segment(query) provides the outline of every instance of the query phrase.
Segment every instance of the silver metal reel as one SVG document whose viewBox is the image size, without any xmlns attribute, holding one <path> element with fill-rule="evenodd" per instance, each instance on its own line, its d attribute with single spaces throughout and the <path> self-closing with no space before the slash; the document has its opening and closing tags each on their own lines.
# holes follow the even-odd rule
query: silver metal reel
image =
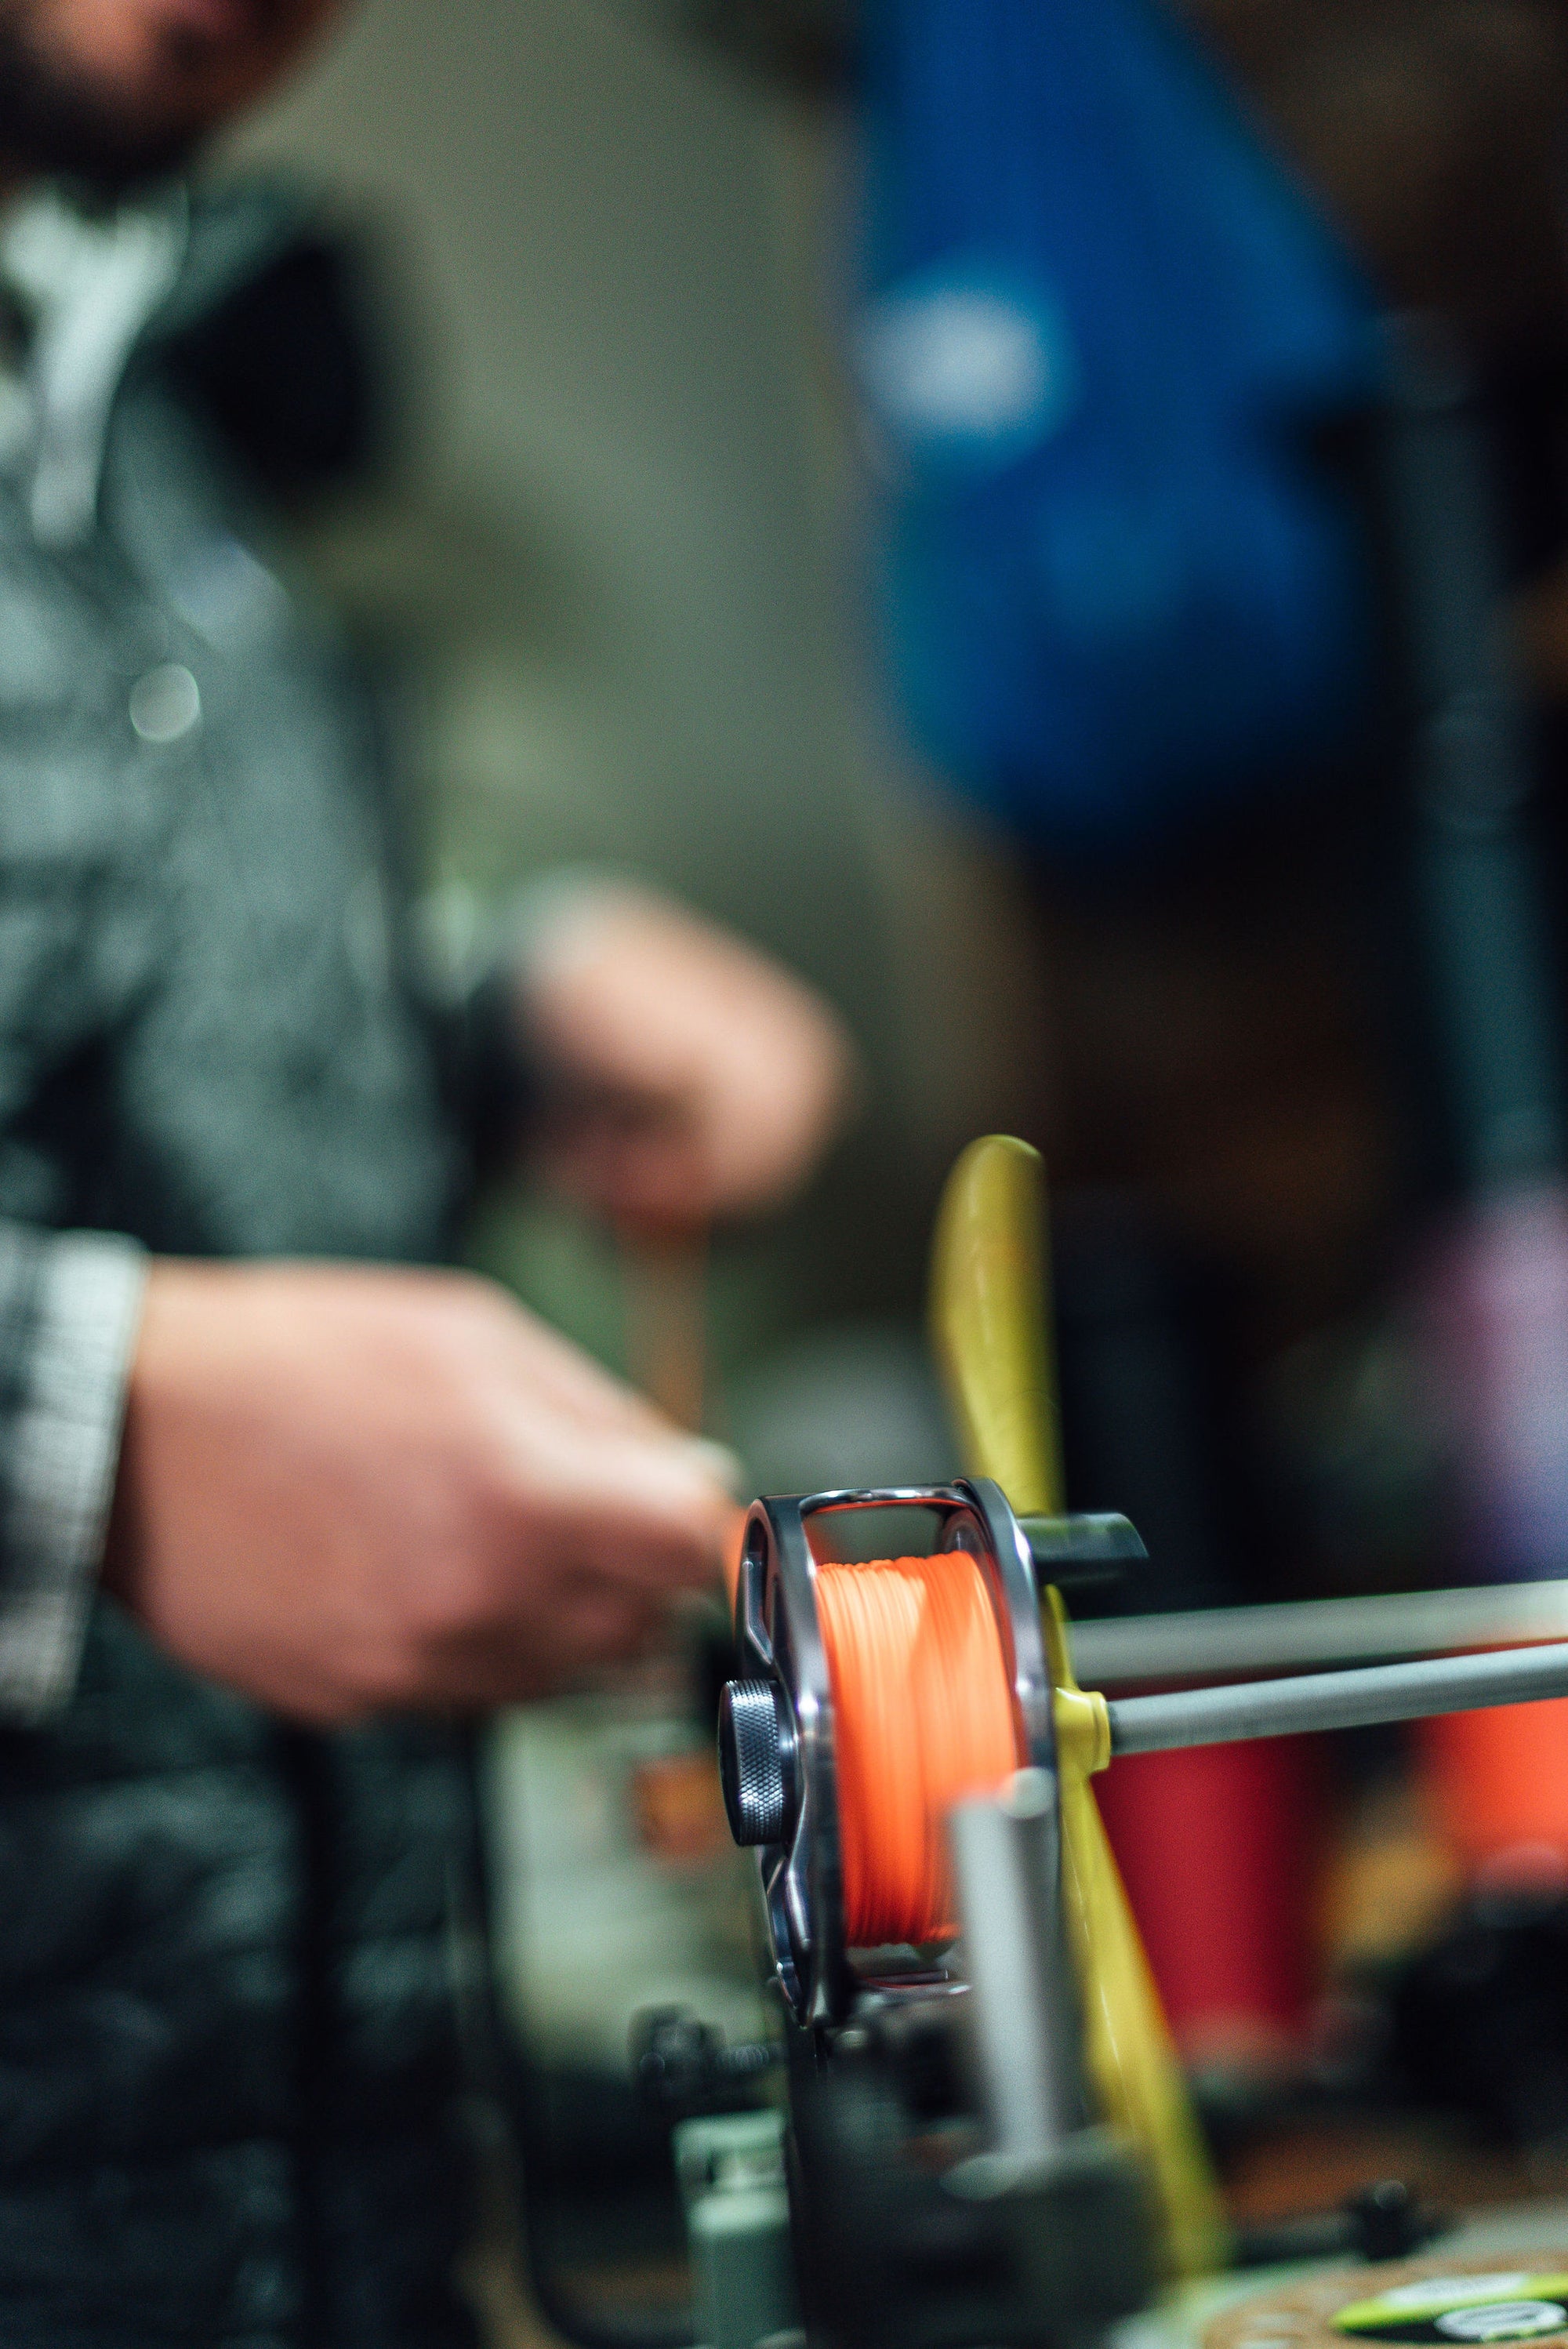
<svg viewBox="0 0 1568 2349">
<path fill-rule="evenodd" d="M 719 1754 L 727 1806 L 737 1842 L 756 1845 L 771 1959 L 779 1988 L 798 2022 L 841 2021 L 864 1981 L 851 1966 L 844 1933 L 832 1691 L 816 1603 L 815 1580 L 820 1565 L 878 1555 L 865 1516 L 876 1512 L 925 1513 L 927 1540 L 911 1540 L 906 1522 L 881 1555 L 967 1551 L 980 1565 L 999 1627 L 1022 1754 L 1036 1768 L 1054 1767 L 1052 1692 L 1043 1640 L 1031 1545 L 995 1482 L 977 1477 L 937 1486 L 830 1492 L 802 1498 L 767 1498 L 752 1505 L 745 1531 L 735 1611 L 740 1676 L 726 1685 L 720 1706 Z"/>
</svg>

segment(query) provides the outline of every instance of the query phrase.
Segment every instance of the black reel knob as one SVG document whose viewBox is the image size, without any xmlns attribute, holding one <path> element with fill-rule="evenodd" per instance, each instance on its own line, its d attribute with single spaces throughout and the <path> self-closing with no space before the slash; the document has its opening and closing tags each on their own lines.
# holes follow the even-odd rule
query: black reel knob
<svg viewBox="0 0 1568 2349">
<path fill-rule="evenodd" d="M 718 1756 L 725 1805 L 734 1840 L 741 1846 L 775 1846 L 784 1840 L 795 1809 L 795 1735 L 786 1699 L 774 1682 L 762 1679 L 727 1681 L 720 1694 L 718 1719 Z"/>
</svg>

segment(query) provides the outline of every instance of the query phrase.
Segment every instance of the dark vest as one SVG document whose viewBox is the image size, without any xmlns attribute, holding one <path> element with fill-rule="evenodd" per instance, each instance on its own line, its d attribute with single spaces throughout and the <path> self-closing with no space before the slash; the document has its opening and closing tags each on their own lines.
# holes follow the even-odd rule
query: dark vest
<svg viewBox="0 0 1568 2349">
<path fill-rule="evenodd" d="M 457 2117 L 463 2076 L 458 2015 L 482 1976 L 471 1783 L 460 1739 L 418 1724 L 311 1736 L 178 1671 L 107 1600 L 97 1608 L 74 1699 L 46 1727 L 0 1733 L 0 2335 L 34 2349 L 120 2349 L 136 2343 L 437 2349 L 472 2338 L 449 2282 L 470 2199 Z M 0 1216 L 36 1226 L 126 1231 L 165 1253 L 431 1260 L 448 1255 L 465 1163 L 444 1111 L 433 1034 L 407 980 L 373 728 L 341 655 L 262 564 L 222 460 L 144 359 L 122 388 L 110 438 L 98 537 L 67 556 L 39 551 L 13 484 L 0 479 Z M 190 709 L 179 669 L 194 681 L 201 710 L 178 733 L 133 722 L 150 691 Z"/>
</svg>

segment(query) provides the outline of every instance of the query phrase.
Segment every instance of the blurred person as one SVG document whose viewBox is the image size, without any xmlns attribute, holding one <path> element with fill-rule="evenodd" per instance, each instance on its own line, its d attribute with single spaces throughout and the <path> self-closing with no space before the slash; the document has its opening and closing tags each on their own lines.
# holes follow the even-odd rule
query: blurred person
<svg viewBox="0 0 1568 2349">
<path fill-rule="evenodd" d="M 256 557 L 244 492 L 219 437 L 173 389 L 180 340 L 276 251 L 276 222 L 181 179 L 204 135 L 269 86 L 335 13 L 330 0 L 0 0 L 0 2327 L 8 2342 L 449 2344 L 472 2338 L 450 2281 L 469 2208 L 456 2111 L 481 1930 L 463 1714 L 548 1690 L 645 1640 L 673 1595 L 713 1577 L 733 1507 L 714 1456 L 484 1282 L 445 1269 L 481 1142 L 510 1148 L 528 1121 L 557 1183 L 606 1215 L 662 1225 L 764 1210 L 803 1179 L 840 1116 L 849 1047 L 821 1004 L 742 945 L 629 883 L 562 886 L 456 1004 L 426 1001 L 396 889 L 374 730 L 340 656 Z"/>
</svg>

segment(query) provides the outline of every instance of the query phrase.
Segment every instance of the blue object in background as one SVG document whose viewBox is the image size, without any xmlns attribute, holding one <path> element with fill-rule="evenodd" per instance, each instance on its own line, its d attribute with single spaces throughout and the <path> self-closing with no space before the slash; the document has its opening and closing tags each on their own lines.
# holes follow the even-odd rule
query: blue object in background
<svg viewBox="0 0 1568 2349">
<path fill-rule="evenodd" d="M 872 0 L 867 61 L 869 287 L 854 327 L 858 376 L 889 472 L 884 561 L 891 655 L 906 711 L 923 745 L 964 788 L 1047 847 L 1131 846 L 1305 766 L 1347 730 L 1367 676 L 1373 595 L 1353 512 L 1310 454 L 1312 429 L 1367 400 L 1376 378 L 1371 293 L 1188 37 L 1142 0 Z"/>
</svg>

